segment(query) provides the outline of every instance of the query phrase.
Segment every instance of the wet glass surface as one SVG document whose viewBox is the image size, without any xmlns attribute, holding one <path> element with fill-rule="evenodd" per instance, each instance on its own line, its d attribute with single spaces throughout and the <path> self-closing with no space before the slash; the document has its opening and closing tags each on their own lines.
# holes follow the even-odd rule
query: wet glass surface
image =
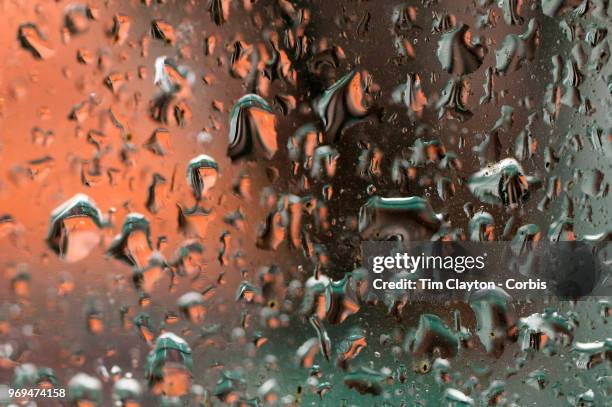
<svg viewBox="0 0 612 407">
<path fill-rule="evenodd" d="M 0 10 L 0 334 L 0 404 L 28 405 L 28 397 L 7 401 L 5 389 L 51 387 L 67 389 L 70 405 L 246 405 L 412 406 L 533 405 L 608 406 L 612 390 L 610 297 L 571 302 L 542 299 L 519 303 L 502 292 L 483 292 L 468 302 L 416 303 L 405 296 L 377 298 L 364 283 L 359 243 L 371 239 L 506 241 L 609 241 L 612 224 L 610 216 L 611 132 L 610 2 L 602 0 L 349 1 L 225 0 L 4 1 Z M 37 405 L 66 405 L 64 401 L 37 399 Z"/>
</svg>

